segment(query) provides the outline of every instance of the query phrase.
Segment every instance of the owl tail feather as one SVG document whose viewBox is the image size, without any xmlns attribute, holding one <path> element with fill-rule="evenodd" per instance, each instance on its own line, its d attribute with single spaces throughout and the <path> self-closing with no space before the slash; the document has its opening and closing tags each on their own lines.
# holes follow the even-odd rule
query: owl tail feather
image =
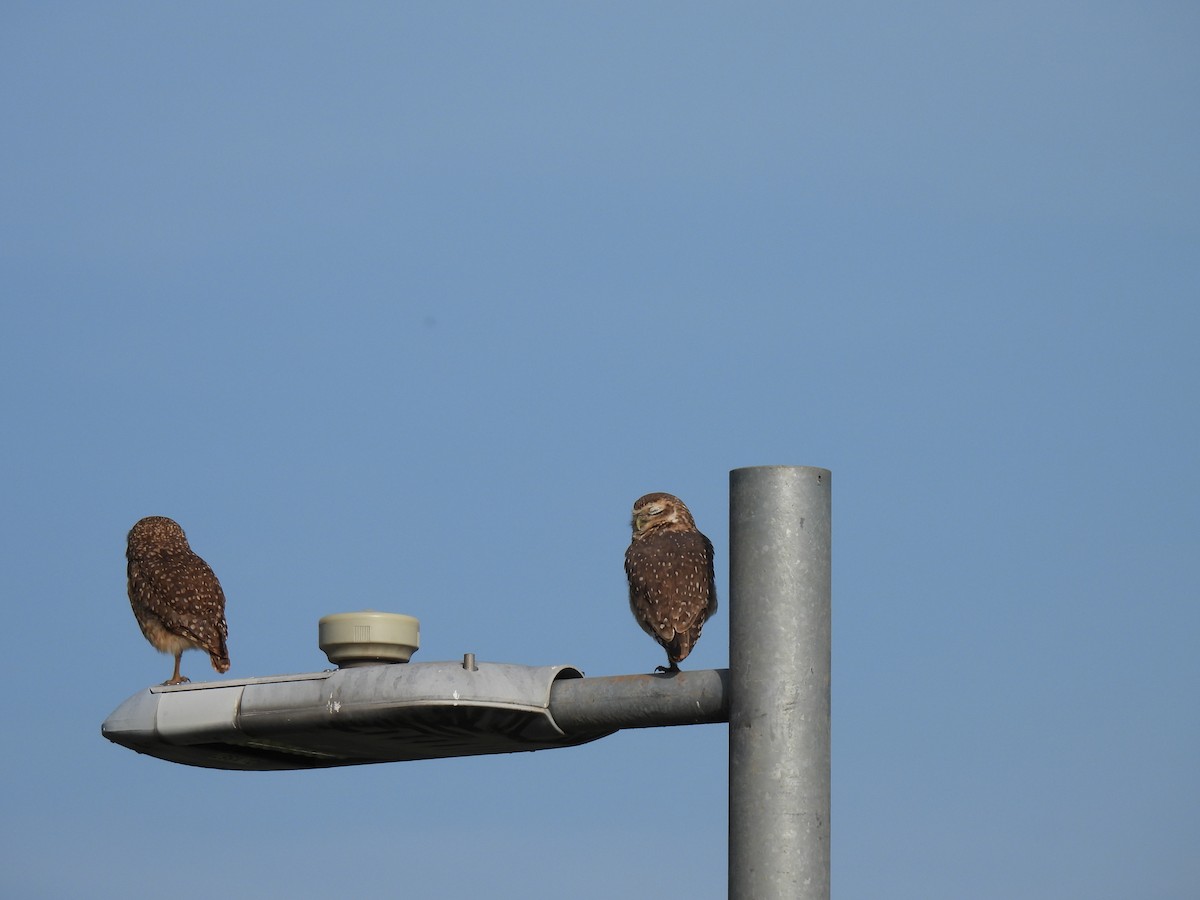
<svg viewBox="0 0 1200 900">
<path fill-rule="evenodd" d="M 214 651 L 210 651 L 210 658 L 213 668 L 219 673 L 224 673 L 228 671 L 230 667 L 230 660 L 225 642 L 222 638 L 218 648 Z"/>
</svg>

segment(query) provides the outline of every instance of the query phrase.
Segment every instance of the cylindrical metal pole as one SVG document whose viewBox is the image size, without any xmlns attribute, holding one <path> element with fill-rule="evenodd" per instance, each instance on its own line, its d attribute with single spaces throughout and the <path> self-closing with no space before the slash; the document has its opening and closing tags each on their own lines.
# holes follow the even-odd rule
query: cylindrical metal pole
<svg viewBox="0 0 1200 900">
<path fill-rule="evenodd" d="M 815 467 L 751 467 L 731 471 L 730 532 L 730 615 L 729 896 L 733 900 L 828 900 L 830 892 L 831 472 Z"/>
<path fill-rule="evenodd" d="M 728 669 L 680 671 L 669 677 L 651 674 L 558 679 L 552 684 L 549 708 L 555 723 L 568 735 L 616 729 L 719 723 L 728 721 Z"/>
</svg>

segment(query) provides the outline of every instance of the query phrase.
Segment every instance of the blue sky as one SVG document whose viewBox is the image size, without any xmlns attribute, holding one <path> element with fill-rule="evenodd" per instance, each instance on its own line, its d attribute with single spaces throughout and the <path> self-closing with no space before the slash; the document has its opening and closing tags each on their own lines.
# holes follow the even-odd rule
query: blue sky
<svg viewBox="0 0 1200 900">
<path fill-rule="evenodd" d="M 332 896 L 349 877 L 356 892 L 500 898 L 725 895 L 726 727 L 632 731 L 574 750 L 303 773 L 233 774 L 169 765 L 106 743 L 98 726 L 121 701 L 171 670 L 138 633 L 124 594 L 124 534 L 144 514 L 176 517 L 226 586 L 233 677 L 319 670 L 318 617 L 368 606 L 421 618 L 419 658 L 574 664 L 593 675 L 650 671 L 662 655 L 629 617 L 621 564 L 632 500 L 653 489 L 682 495 L 718 549 L 718 584 L 727 598 L 728 470 L 755 464 L 823 465 L 834 475 L 833 891 L 837 898 L 1193 898 L 1200 889 L 1199 476 L 1200 14 L 1188 3 L 1141 4 L 749 4 L 8 4 L 0 15 L 0 275 L 6 300 L 0 337 L 5 482 L 0 529 L 11 702 L 0 754 L 0 894 L 25 897 Z M 727 664 L 728 608 L 710 622 L 689 666 Z M 184 672 L 211 677 L 203 657 L 188 655 Z"/>
</svg>

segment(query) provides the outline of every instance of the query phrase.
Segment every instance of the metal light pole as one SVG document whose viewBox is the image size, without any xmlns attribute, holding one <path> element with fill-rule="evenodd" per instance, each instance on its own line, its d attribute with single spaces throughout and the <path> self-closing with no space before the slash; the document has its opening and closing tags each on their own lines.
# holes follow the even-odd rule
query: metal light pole
<svg viewBox="0 0 1200 900">
<path fill-rule="evenodd" d="M 831 472 L 816 467 L 752 467 L 731 471 L 730 530 L 730 569 L 729 838 L 729 897 L 733 900 L 774 900 L 778 898 L 825 900 L 830 896 Z"/>
<path fill-rule="evenodd" d="M 250 770 L 300 769 L 577 746 L 620 729 L 729 722 L 729 896 L 735 900 L 828 900 L 830 888 L 831 473 L 815 467 L 752 467 L 730 472 L 730 669 L 695 670 L 666 675 L 587 677 L 571 665 L 533 667 L 480 661 L 470 652 L 460 662 L 398 663 L 393 658 L 365 666 L 352 654 L 322 672 L 152 687 L 130 697 L 103 724 L 102 733 L 113 742 L 174 762 L 214 768 Z M 363 652 L 376 653 L 374 637 Z"/>
</svg>

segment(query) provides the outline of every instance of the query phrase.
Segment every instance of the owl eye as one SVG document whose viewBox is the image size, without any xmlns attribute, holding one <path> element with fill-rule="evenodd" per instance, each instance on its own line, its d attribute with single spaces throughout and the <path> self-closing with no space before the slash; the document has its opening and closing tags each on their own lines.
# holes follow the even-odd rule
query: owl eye
<svg viewBox="0 0 1200 900">
<path fill-rule="evenodd" d="M 647 513 L 652 516 L 656 516 L 661 514 L 664 512 L 664 508 L 660 506 L 652 506 L 647 508 Z"/>
</svg>

